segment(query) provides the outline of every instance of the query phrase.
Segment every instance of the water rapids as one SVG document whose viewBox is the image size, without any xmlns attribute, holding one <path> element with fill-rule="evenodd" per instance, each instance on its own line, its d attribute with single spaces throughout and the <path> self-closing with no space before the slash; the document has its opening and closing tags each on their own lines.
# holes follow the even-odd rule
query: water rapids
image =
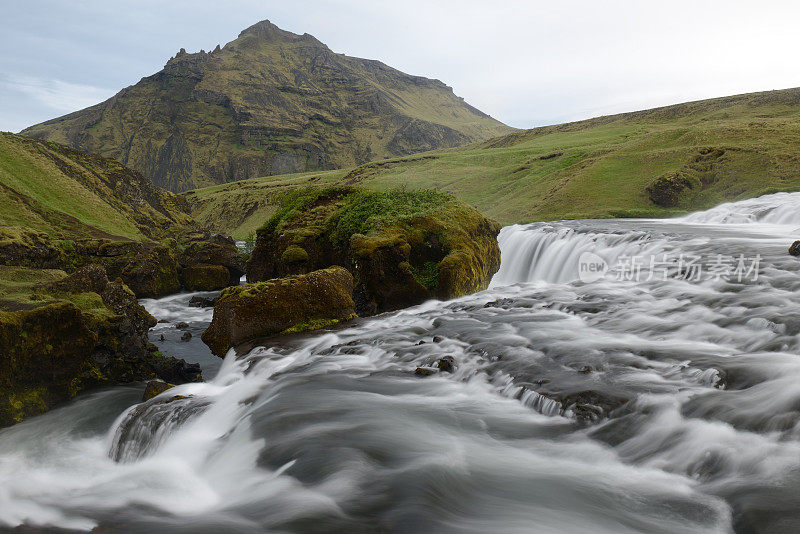
<svg viewBox="0 0 800 534">
<path fill-rule="evenodd" d="M 505 227 L 500 235 L 502 266 L 488 291 L 457 300 L 429 303 L 396 313 L 357 321 L 348 328 L 294 339 L 237 357 L 232 350 L 206 383 L 180 386 L 140 405 L 141 385 L 121 386 L 83 396 L 63 408 L 0 431 L 0 526 L 125 532 L 192 532 L 629 533 L 799 532 L 800 520 L 800 261 L 786 254 L 800 227 L 800 194 L 779 194 L 727 205 L 676 220 L 571 221 Z M 190 322 L 199 332 L 211 316 L 187 305 L 189 294 L 144 303 L 158 318 Z M 433 367 L 445 355 L 454 358 L 455 370 L 422 377 L 414 369 Z M 586 260 L 601 267 L 586 279 Z"/>
</svg>

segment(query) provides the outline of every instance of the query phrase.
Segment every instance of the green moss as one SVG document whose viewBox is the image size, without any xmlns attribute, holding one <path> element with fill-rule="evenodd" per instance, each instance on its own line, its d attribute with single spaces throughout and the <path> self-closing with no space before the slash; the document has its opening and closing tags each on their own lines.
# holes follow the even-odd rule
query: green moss
<svg viewBox="0 0 800 534">
<path fill-rule="evenodd" d="M 311 319 L 307 322 L 299 323 L 281 332 L 281 335 L 293 334 L 316 330 L 330 328 L 339 324 L 353 319 L 359 317 L 355 313 L 343 319 Z"/>
<path fill-rule="evenodd" d="M 305 262 L 309 260 L 309 256 L 307 252 L 301 247 L 296 245 L 291 245 L 285 249 L 281 256 L 282 261 L 289 263 L 294 263 Z"/>
<path fill-rule="evenodd" d="M 418 267 L 411 265 L 411 270 L 415 280 L 424 287 L 429 290 L 435 290 L 438 285 L 439 277 L 438 262 L 424 262 L 422 266 Z"/>
</svg>

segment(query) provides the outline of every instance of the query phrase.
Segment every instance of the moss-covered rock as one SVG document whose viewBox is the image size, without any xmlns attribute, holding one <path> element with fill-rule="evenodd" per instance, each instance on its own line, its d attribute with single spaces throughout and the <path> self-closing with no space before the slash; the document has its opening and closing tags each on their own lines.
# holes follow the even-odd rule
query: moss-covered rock
<svg viewBox="0 0 800 534">
<path fill-rule="evenodd" d="M 201 337 L 215 355 L 224 356 L 229 348 L 250 340 L 282 333 L 290 333 L 326 327 L 354 316 L 353 287 L 353 277 L 346 269 L 336 266 L 302 275 L 294 276 L 228 288 L 222 292 L 214 308 L 213 320 Z"/>
<path fill-rule="evenodd" d="M 249 282 L 309 272 L 332 265 L 341 265 L 350 270 L 356 280 L 354 294 L 357 312 L 363 316 L 410 306 L 431 298 L 449 299 L 485 289 L 500 265 L 500 253 L 496 238 L 501 226 L 450 195 L 432 190 L 378 192 L 348 187 L 298 189 L 286 196 L 279 211 L 259 230 L 254 250 L 247 264 L 247 276 Z"/>
<path fill-rule="evenodd" d="M 238 285 L 241 278 L 244 273 L 244 264 L 243 257 L 238 250 L 234 240 L 229 236 L 217 234 L 204 239 L 192 242 L 181 252 L 179 262 L 182 269 L 209 266 L 223 266 L 229 275 L 225 282 L 212 289 L 220 289 L 229 285 Z M 221 271 L 217 268 L 216 273 L 220 276 Z M 185 284 L 186 289 L 193 289 Z M 208 270 L 206 277 L 212 272 Z"/>
<path fill-rule="evenodd" d="M 151 380 L 147 382 L 144 393 L 143 392 L 142 402 L 145 402 L 153 398 L 170 389 L 176 386 L 160 380 Z"/>
<path fill-rule="evenodd" d="M 113 242 L 103 241 L 93 247 L 94 243 L 83 244 L 83 256 L 87 262 L 96 262 L 104 267 L 111 278 L 119 277 L 140 298 L 154 298 L 178 292 L 181 288 L 178 263 L 172 249 L 166 245 L 150 242 Z"/>
<path fill-rule="evenodd" d="M 790 246 L 789 250 L 789 254 L 796 257 L 800 257 L 800 240 L 797 241 L 796 241 Z"/>
<path fill-rule="evenodd" d="M 226 287 L 230 285 L 231 275 L 227 268 L 220 265 L 199 265 L 201 266 L 186 267 L 182 268 L 180 275 L 181 282 L 184 288 L 190 291 L 205 291 L 218 290 Z"/>
<path fill-rule="evenodd" d="M 120 279 L 109 281 L 105 270 L 99 265 L 89 265 L 68 276 L 62 271 L 0 266 L 0 413 L 0 426 L 16 423 L 27 417 L 41 413 L 87 389 L 103 385 L 129 382 L 158 377 L 176 383 L 201 379 L 199 367 L 174 358 L 166 358 L 148 343 L 147 332 L 156 320 L 138 304 L 136 296 Z"/>
</svg>

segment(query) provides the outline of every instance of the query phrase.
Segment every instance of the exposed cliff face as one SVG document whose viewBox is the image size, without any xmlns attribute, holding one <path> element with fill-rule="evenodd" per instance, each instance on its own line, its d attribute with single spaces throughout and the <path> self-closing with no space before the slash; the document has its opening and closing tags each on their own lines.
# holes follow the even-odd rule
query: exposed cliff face
<svg viewBox="0 0 800 534">
<path fill-rule="evenodd" d="M 339 55 L 310 35 L 296 35 L 263 21 L 243 31 L 237 39 L 211 52 L 187 53 L 183 50 L 168 61 L 163 70 L 118 93 L 106 102 L 26 129 L 22 134 L 57 141 L 79 149 L 103 154 L 143 173 L 159 186 L 177 192 L 206 185 L 266 175 L 353 166 L 370 160 L 443 147 L 451 147 L 508 133 L 511 129 L 465 103 L 440 81 L 405 74 L 379 62 Z"/>
</svg>

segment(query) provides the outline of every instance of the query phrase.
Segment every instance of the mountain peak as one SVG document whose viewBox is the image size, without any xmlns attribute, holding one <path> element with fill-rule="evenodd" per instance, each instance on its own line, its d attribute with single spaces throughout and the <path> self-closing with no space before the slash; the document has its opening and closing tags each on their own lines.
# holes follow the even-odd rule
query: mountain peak
<svg viewBox="0 0 800 534">
<path fill-rule="evenodd" d="M 253 36 L 263 41 L 294 41 L 312 36 L 306 34 L 302 36 L 280 28 L 268 20 L 265 19 L 251 26 L 240 32 L 239 37 Z"/>
<path fill-rule="evenodd" d="M 177 191 L 263 175 L 349 167 L 368 161 L 478 141 L 509 132 L 509 128 L 468 106 L 441 82 L 406 74 L 377 61 L 336 54 L 309 34 L 298 35 L 264 20 L 244 29 L 236 40 L 209 52 L 190 53 L 183 49 L 167 62 L 163 70 L 142 80 L 103 104 L 25 130 L 27 135 L 58 140 L 117 159 L 151 178 L 158 185 Z M 137 131 L 134 141 L 121 135 L 129 125 Z"/>
</svg>

